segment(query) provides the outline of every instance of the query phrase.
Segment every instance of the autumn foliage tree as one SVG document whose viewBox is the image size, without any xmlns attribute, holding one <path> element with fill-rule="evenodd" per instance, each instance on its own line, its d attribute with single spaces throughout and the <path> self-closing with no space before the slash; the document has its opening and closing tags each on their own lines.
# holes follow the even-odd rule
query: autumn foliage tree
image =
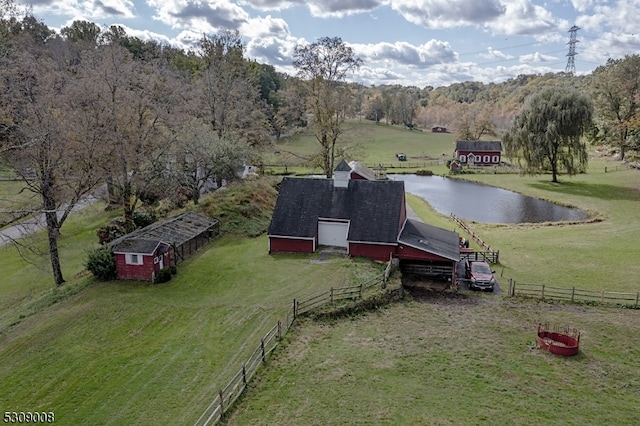
<svg viewBox="0 0 640 426">
<path fill-rule="evenodd" d="M 630 136 L 640 134 L 640 56 L 636 54 L 620 59 L 609 59 L 606 65 L 598 67 L 594 72 L 592 77 L 596 112 L 595 122 L 597 131 L 592 135 L 595 141 L 607 143 L 617 147 L 619 151 L 619 159 L 624 161 Z"/>
</svg>

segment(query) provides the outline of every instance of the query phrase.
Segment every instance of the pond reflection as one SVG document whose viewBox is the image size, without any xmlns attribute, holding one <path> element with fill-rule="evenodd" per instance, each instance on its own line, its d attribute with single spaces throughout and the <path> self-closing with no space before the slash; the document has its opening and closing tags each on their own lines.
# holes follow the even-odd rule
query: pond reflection
<svg viewBox="0 0 640 426">
<path fill-rule="evenodd" d="M 486 223 L 531 223 L 585 220 L 590 216 L 582 210 L 557 205 L 549 202 L 492 186 L 438 176 L 396 175 L 389 175 L 390 179 L 405 181 L 405 190 L 424 199 L 439 213 L 448 215 L 452 213 L 457 217 L 468 220 Z"/>
</svg>

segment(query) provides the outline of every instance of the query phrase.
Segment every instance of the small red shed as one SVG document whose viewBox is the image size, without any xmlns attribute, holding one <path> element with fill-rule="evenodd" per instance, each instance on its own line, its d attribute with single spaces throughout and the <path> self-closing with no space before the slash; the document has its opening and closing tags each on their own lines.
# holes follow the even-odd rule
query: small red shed
<svg viewBox="0 0 640 426">
<path fill-rule="evenodd" d="M 125 280 L 154 281 L 157 274 L 160 270 L 171 267 L 172 246 L 160 240 L 134 239 L 127 239 L 122 241 L 114 247 L 113 252 L 115 257 L 117 278 Z"/>
</svg>

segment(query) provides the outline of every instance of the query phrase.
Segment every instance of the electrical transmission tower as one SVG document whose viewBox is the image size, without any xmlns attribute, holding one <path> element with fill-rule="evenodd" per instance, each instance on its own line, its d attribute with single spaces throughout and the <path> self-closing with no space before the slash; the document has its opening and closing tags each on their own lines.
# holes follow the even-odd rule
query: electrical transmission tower
<svg viewBox="0 0 640 426">
<path fill-rule="evenodd" d="M 570 37 L 568 44 L 569 46 L 569 51 L 567 55 L 568 58 L 566 67 L 565 72 L 571 75 L 575 75 L 575 67 L 576 43 L 578 43 L 577 36 L 577 31 L 581 28 L 575 25 L 569 29 Z"/>
</svg>

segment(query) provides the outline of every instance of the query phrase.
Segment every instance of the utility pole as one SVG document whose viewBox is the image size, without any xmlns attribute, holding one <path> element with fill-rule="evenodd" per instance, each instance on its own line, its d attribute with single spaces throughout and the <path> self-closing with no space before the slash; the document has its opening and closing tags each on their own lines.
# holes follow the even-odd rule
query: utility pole
<svg viewBox="0 0 640 426">
<path fill-rule="evenodd" d="M 575 48 L 576 50 L 576 43 L 578 43 L 577 36 L 577 31 L 582 28 L 575 25 L 570 28 L 569 32 L 570 34 L 570 38 L 568 43 L 569 47 L 569 51 L 567 55 L 568 59 L 565 71 L 567 74 L 574 75 L 575 73 L 575 60 L 574 60 L 576 53 Z"/>
</svg>

